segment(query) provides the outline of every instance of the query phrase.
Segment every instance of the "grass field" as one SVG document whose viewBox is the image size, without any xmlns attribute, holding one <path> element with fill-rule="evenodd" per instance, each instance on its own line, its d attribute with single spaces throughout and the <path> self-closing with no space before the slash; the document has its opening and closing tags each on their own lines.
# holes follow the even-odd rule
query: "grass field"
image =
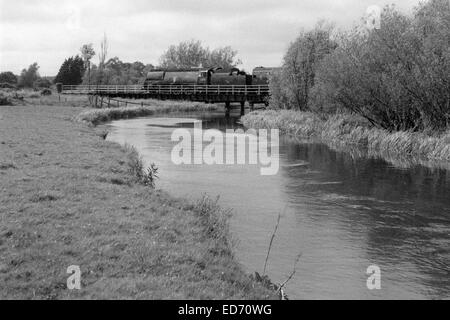
<svg viewBox="0 0 450 320">
<path fill-rule="evenodd" d="M 87 96 L 79 95 L 62 95 L 60 96 L 53 91 L 53 94 L 49 96 L 45 96 L 41 95 L 39 91 L 35 91 L 30 89 L 23 90 L 7 89 L 0 89 L 0 97 L 4 97 L 10 102 L 6 105 L 19 105 L 38 106 L 42 105 L 51 106 L 60 106 L 83 107 L 89 107 L 89 101 Z"/>
<path fill-rule="evenodd" d="M 0 299 L 84 299 L 88 298 L 155 299 L 253 299 L 275 298 L 275 294 L 252 280 L 234 259 L 230 237 L 227 226 L 227 213 L 205 198 L 197 204 L 174 198 L 162 191 L 154 190 L 137 182 L 130 172 L 133 167 L 133 152 L 102 138 L 101 128 L 92 128 L 71 119 L 85 109 L 71 106 L 40 106 L 27 104 L 20 106 L 0 106 Z M 72 265 L 80 266 L 82 274 L 82 289 L 71 291 L 66 288 L 67 268 Z"/>
</svg>

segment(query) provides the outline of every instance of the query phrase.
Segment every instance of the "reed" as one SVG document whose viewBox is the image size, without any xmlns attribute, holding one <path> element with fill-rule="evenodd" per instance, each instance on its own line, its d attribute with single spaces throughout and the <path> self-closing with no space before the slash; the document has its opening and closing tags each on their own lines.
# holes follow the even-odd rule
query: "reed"
<svg viewBox="0 0 450 320">
<path fill-rule="evenodd" d="M 315 136 L 318 132 L 322 131 L 323 122 L 319 117 L 312 113 L 304 112 L 296 112 L 288 110 L 270 110 L 264 111 L 258 110 L 260 111 L 255 111 L 244 116 L 241 120 L 245 126 L 257 129 L 279 129 L 284 134 L 296 135 L 304 137 L 310 137 Z"/>
<path fill-rule="evenodd" d="M 422 160 L 445 161 L 450 161 L 450 132 L 429 134 L 421 132 L 411 132 L 407 131 L 391 132 L 371 126 L 368 121 L 358 116 L 345 114 L 339 114 L 331 115 L 325 120 L 312 113 L 287 110 L 269 110 L 249 113 L 241 119 L 246 127 L 257 129 L 263 128 L 268 129 L 279 129 L 282 133 L 296 136 L 300 138 L 318 138 L 322 141 L 334 147 L 341 146 L 345 148 L 350 145 L 366 148 L 369 154 L 390 157 L 397 157 L 401 158 L 408 157 L 417 158 Z"/>
</svg>

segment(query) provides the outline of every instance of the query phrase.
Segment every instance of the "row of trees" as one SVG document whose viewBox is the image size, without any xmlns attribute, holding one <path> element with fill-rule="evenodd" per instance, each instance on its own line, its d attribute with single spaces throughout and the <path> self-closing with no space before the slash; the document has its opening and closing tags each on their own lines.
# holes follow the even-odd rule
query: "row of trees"
<svg viewBox="0 0 450 320">
<path fill-rule="evenodd" d="M 323 23 L 318 25 L 315 29 L 301 34 L 290 46 L 285 56 L 282 71 L 273 77 L 271 84 L 273 105 L 280 108 L 289 108 L 320 113 L 349 112 L 359 114 L 378 127 L 393 131 L 400 130 L 409 130 L 416 131 L 428 129 L 435 130 L 446 128 L 450 125 L 450 2 L 446 0 L 431 0 L 418 6 L 412 16 L 405 16 L 390 5 L 385 7 L 381 16 L 381 28 L 372 30 L 357 28 L 345 33 L 335 33 L 332 27 Z"/>
<path fill-rule="evenodd" d="M 8 71 L 0 73 L 0 84 L 4 87 L 33 88 L 35 89 L 48 88 L 51 86 L 51 82 L 48 78 L 44 78 L 39 75 L 39 65 L 35 62 L 27 68 L 22 70 L 20 75 L 16 76 L 13 72 Z"/>
<path fill-rule="evenodd" d="M 131 63 L 121 61 L 117 56 L 106 61 L 102 66 L 93 64 L 91 69 L 90 76 L 90 81 L 88 73 L 85 73 L 83 80 L 83 84 L 88 84 L 89 82 L 93 84 L 132 85 L 142 83 L 143 80 L 148 72 L 154 68 L 154 66 L 150 64 L 146 65 L 138 61 Z"/>
<path fill-rule="evenodd" d="M 107 59 L 108 51 L 108 42 L 105 34 L 100 47 L 99 60 L 98 64 L 91 63 L 92 59 L 96 54 L 91 44 L 84 45 L 81 49 L 81 56 L 77 56 L 66 59 L 62 65 L 56 78 L 55 83 L 60 82 L 66 84 L 120 84 L 126 84 L 131 85 L 141 83 L 149 71 L 155 69 L 155 66 L 137 61 L 135 62 L 123 62 L 117 57 Z M 207 47 L 204 47 L 200 41 L 193 40 L 170 46 L 166 52 L 161 56 L 159 68 L 176 68 L 209 67 L 220 66 L 226 68 L 230 68 L 238 65 L 242 62 L 236 58 L 238 52 L 229 47 L 222 47 L 211 50 Z"/>
</svg>

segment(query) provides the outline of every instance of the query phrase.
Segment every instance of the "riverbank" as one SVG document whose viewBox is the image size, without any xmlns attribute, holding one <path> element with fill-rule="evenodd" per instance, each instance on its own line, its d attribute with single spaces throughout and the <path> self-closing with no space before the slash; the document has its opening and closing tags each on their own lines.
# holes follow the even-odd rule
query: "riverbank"
<svg viewBox="0 0 450 320">
<path fill-rule="evenodd" d="M 96 125 L 115 120 L 151 116 L 157 114 L 164 114 L 176 112 L 190 112 L 194 111 L 201 112 L 214 111 L 218 109 L 218 106 L 213 104 L 208 104 L 196 102 L 178 101 L 145 100 L 146 105 L 138 106 L 120 107 L 114 108 L 90 109 L 85 111 L 76 116 L 74 120 L 87 123 L 91 125 Z M 136 100 L 132 103 L 139 103 L 140 100 Z"/>
<path fill-rule="evenodd" d="M 269 110 L 265 111 L 255 111 L 244 116 L 241 120 L 245 127 L 257 129 L 263 128 L 270 129 L 279 129 L 282 133 L 291 135 L 301 138 L 317 138 L 335 148 L 346 149 L 350 144 L 367 149 L 367 153 L 372 156 L 378 156 L 388 159 L 397 158 L 401 159 L 408 158 L 414 158 L 420 160 L 424 163 L 429 162 L 450 162 L 450 131 L 439 135 L 428 135 L 424 133 L 402 132 L 391 133 L 387 131 L 371 127 L 369 123 L 363 119 L 356 116 L 342 115 L 334 115 L 325 120 L 312 113 L 283 110 Z"/>
<path fill-rule="evenodd" d="M 193 204 L 181 199 L 175 199 L 163 191 L 154 190 L 138 182 L 130 172 L 137 155 L 128 149 L 103 139 L 101 128 L 89 128 L 83 123 L 72 121 L 75 116 L 87 110 L 79 107 L 25 105 L 0 107 L 0 219 L 0 280 L 2 287 L 0 298 L 18 299 L 262 299 L 275 297 L 274 292 L 265 288 L 244 273 L 234 258 L 231 238 L 227 226 L 227 212 L 219 208 L 214 201 L 205 199 Z M 69 291 L 66 286 L 67 268 L 75 264 L 81 268 L 81 290 Z"/>
</svg>

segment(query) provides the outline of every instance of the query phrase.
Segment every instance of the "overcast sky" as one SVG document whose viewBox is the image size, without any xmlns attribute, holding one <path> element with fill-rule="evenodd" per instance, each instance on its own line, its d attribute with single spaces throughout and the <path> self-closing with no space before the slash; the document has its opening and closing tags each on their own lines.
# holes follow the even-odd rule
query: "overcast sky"
<svg viewBox="0 0 450 320">
<path fill-rule="evenodd" d="M 161 55 L 168 46 L 184 40 L 198 39 L 211 48 L 229 45 L 239 51 L 239 57 L 243 62 L 242 67 L 249 70 L 256 66 L 278 66 L 288 45 L 302 28 L 312 28 L 319 19 L 327 19 L 335 22 L 338 27 L 347 29 L 359 21 L 369 6 L 393 3 L 404 12 L 411 12 L 413 7 L 418 4 L 418 0 L 223 0 L 126 0 L 0 0 L 0 71 L 12 71 L 17 73 L 35 61 L 39 63 L 41 75 L 55 75 L 65 58 L 77 54 L 83 43 L 93 43 L 97 52 L 104 31 L 107 34 L 110 46 L 109 57 L 117 56 L 123 61 L 131 62 L 136 61 L 157 64 Z M 92 61 L 97 62 L 97 57 Z"/>
</svg>

